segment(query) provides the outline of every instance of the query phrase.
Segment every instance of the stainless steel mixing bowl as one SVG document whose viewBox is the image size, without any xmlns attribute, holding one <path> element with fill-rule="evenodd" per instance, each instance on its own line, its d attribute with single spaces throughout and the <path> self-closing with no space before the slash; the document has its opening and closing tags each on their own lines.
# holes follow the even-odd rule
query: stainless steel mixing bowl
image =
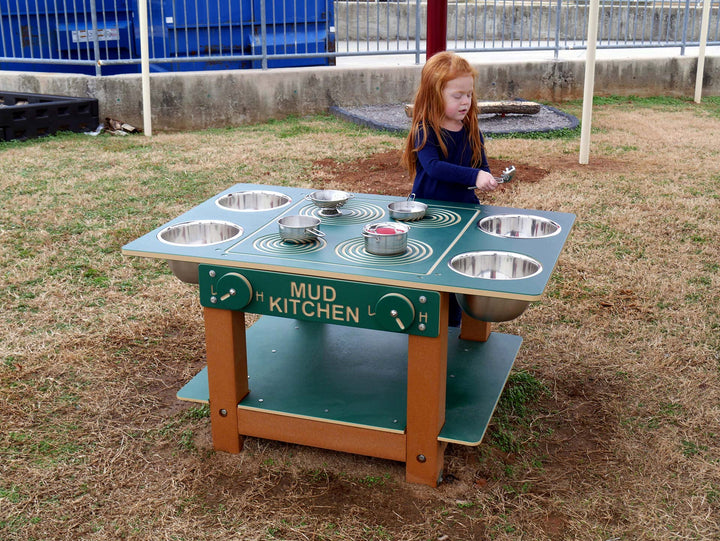
<svg viewBox="0 0 720 541">
<path fill-rule="evenodd" d="M 289 196 L 278 192 L 258 190 L 252 190 L 250 191 L 235 192 L 224 195 L 216 200 L 216 204 L 223 209 L 238 211 L 260 211 L 283 207 L 292 201 Z"/>
<path fill-rule="evenodd" d="M 244 231 L 241 227 L 230 222 L 215 220 L 195 220 L 167 226 L 156 235 L 160 241 L 170 245 L 194 247 L 205 247 L 232 240 L 241 236 Z M 198 283 L 198 264 L 190 261 L 168 260 L 169 266 L 175 276 L 184 282 L 191 283 Z"/>
<path fill-rule="evenodd" d="M 518 253 L 497 251 L 479 251 L 460 254 L 452 258 L 449 264 L 450 268 L 462 275 L 480 279 L 497 280 L 515 280 L 528 278 L 536 275 L 542 271 L 542 265 L 534 259 Z M 476 319 L 489 322 L 495 322 L 508 321 L 516 318 L 524 312 L 531 301 L 497 297 L 463 294 L 455 294 L 460 305 L 467 314 Z"/>
<path fill-rule="evenodd" d="M 543 238 L 552 236 L 560 233 L 561 226 L 552 220 L 542 217 L 533 215 L 511 214 L 487 216 L 479 221 L 478 228 L 487 233 L 496 236 L 510 238 Z"/>
</svg>

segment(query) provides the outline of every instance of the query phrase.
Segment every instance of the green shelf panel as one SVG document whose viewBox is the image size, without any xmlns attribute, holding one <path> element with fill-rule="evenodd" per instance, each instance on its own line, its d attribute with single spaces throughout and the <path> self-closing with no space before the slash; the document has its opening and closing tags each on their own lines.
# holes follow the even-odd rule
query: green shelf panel
<svg viewBox="0 0 720 541">
<path fill-rule="evenodd" d="M 406 421 L 406 381 L 407 335 L 279 318 L 262 317 L 248 331 L 247 343 L 250 393 L 240 402 L 240 406 L 264 411 L 283 412 L 303 417 L 394 431 L 404 432 Z"/>
<path fill-rule="evenodd" d="M 208 382 L 207 367 L 205 367 L 177 392 L 176 396 L 179 400 L 208 404 L 209 402 L 209 387 Z"/>
<path fill-rule="evenodd" d="M 512 368 L 523 339 L 518 336 L 492 332 L 487 342 L 474 342 L 457 339 L 458 331 L 451 328 L 448 349 L 448 365 L 446 395 L 446 419 L 438 440 L 473 446 L 480 444 Z"/>
<path fill-rule="evenodd" d="M 396 432 L 404 432 L 406 425 L 407 335 L 263 316 L 247 332 L 248 368 L 250 393 L 240 402 L 240 407 L 306 418 Z M 523 340 L 517 336 L 493 333 L 485 343 L 459 340 L 457 329 L 451 329 L 449 338 L 446 421 L 438 439 L 468 445 L 477 445 L 481 441 Z M 197 402 L 209 402 L 206 367 L 178 392 L 178 399 Z"/>
</svg>

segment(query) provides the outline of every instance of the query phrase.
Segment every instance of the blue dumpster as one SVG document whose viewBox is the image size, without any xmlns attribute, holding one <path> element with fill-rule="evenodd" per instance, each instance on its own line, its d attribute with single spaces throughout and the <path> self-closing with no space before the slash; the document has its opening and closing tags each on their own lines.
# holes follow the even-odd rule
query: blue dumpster
<svg viewBox="0 0 720 541">
<path fill-rule="evenodd" d="M 266 31 L 267 55 L 327 53 L 334 51 L 335 36 L 329 34 L 329 26 L 334 22 L 334 2 L 322 0 L 299 1 L 295 0 L 274 0 L 265 4 L 265 16 L 268 23 Z M 321 57 L 302 57 L 300 58 L 284 58 L 268 59 L 268 68 L 314 65 L 334 63 L 334 57 L 330 63 Z M 262 53 L 262 38 L 261 29 L 257 29 L 252 36 L 251 51 L 253 55 Z M 261 9 L 261 0 L 252 0 L 255 11 Z M 281 23 L 288 20 L 297 21 L 295 25 L 289 28 Z M 253 68 L 261 68 L 261 60 L 254 60 Z"/>
<path fill-rule="evenodd" d="M 170 58 L 180 56 L 194 57 L 236 55 L 258 55 L 262 53 L 262 27 L 260 23 L 264 19 L 268 54 L 307 54 L 334 51 L 335 36 L 330 30 L 334 16 L 333 0 L 271 0 L 245 0 L 235 3 L 229 2 L 219 3 L 208 0 L 186 0 L 181 9 L 170 0 L 151 0 L 149 19 L 154 30 L 150 46 L 150 58 Z M 151 70 L 160 71 L 215 69 L 241 69 L 262 67 L 261 60 L 222 60 L 215 59 L 181 63 L 165 62 L 151 65 Z M 268 67 L 305 66 L 334 64 L 334 59 L 318 57 L 268 59 Z M 139 37 L 135 42 L 139 50 Z M 162 25 L 156 25 L 156 21 L 162 21 Z M 139 27 L 134 34 L 139 36 Z"/>
<path fill-rule="evenodd" d="M 264 19 L 268 55 L 305 55 L 334 51 L 335 36 L 331 31 L 334 16 L 332 0 L 185 0 L 148 0 L 149 57 L 160 62 L 151 62 L 150 69 L 154 72 L 262 68 L 262 60 L 221 57 L 258 55 L 263 52 L 262 41 Z M 96 27 L 89 0 L 25 0 L 18 2 L 11 0 L 0 0 L 0 68 L 10 70 L 96 74 L 95 59 L 100 58 L 101 75 L 140 72 L 140 63 L 106 64 L 102 61 L 140 59 L 140 37 L 138 0 L 95 0 Z M 308 57 L 268 59 L 267 67 L 306 66 L 334 64 L 334 58 Z M 58 60 L 84 60 L 94 62 L 85 65 L 59 64 Z M 172 59 L 197 57 L 197 61 L 183 62 Z"/>
<path fill-rule="evenodd" d="M 0 40 L 0 57 L 33 60 L 32 62 L 18 62 L 6 61 L 0 62 L 0 69 L 11 70 L 96 74 L 95 64 L 82 65 L 62 64 L 53 61 L 64 59 L 93 61 L 95 57 L 95 42 L 97 41 L 100 58 L 113 60 L 133 58 L 134 42 L 131 20 L 133 14 L 125 0 L 96 0 L 97 28 L 93 28 L 90 4 L 87 0 L 74 2 L 60 1 L 28 0 L 20 2 L 0 0 Z M 133 70 L 129 64 L 103 67 L 103 74 L 125 73 L 129 71 L 139 71 L 139 67 Z"/>
</svg>

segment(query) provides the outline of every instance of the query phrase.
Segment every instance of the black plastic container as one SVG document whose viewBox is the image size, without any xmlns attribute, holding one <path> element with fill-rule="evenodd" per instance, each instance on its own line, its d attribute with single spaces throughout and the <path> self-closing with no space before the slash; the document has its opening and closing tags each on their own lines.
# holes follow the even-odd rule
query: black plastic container
<svg viewBox="0 0 720 541">
<path fill-rule="evenodd" d="M 95 130 L 99 126 L 98 111 L 98 99 L 92 99 L 38 94 L 7 92 L 0 91 L 0 140 L 8 141 L 16 139 L 21 140 L 49 135 L 62 131 L 83 132 Z"/>
</svg>

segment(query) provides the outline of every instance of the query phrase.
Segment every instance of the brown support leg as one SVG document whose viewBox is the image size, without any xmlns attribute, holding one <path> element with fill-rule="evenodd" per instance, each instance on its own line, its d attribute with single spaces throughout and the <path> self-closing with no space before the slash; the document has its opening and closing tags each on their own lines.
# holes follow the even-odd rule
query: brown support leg
<svg viewBox="0 0 720 541">
<path fill-rule="evenodd" d="M 407 415 L 406 444 L 406 478 L 407 482 L 436 486 L 443 471 L 445 443 L 438 441 L 438 435 L 445 421 L 448 332 L 447 326 L 449 299 L 447 292 L 441 295 L 440 323 L 440 336 L 433 338 L 410 335 L 408 346 Z"/>
<path fill-rule="evenodd" d="M 460 339 L 482 342 L 487 341 L 491 332 L 491 323 L 475 319 L 469 316 L 463 311 L 462 316 Z"/>
<path fill-rule="evenodd" d="M 238 453 L 242 448 L 242 439 L 238 432 L 237 404 L 248 392 L 248 378 L 244 312 L 217 309 L 205 307 L 204 314 L 207 358 L 211 430 L 214 449 L 231 453 Z"/>
</svg>

